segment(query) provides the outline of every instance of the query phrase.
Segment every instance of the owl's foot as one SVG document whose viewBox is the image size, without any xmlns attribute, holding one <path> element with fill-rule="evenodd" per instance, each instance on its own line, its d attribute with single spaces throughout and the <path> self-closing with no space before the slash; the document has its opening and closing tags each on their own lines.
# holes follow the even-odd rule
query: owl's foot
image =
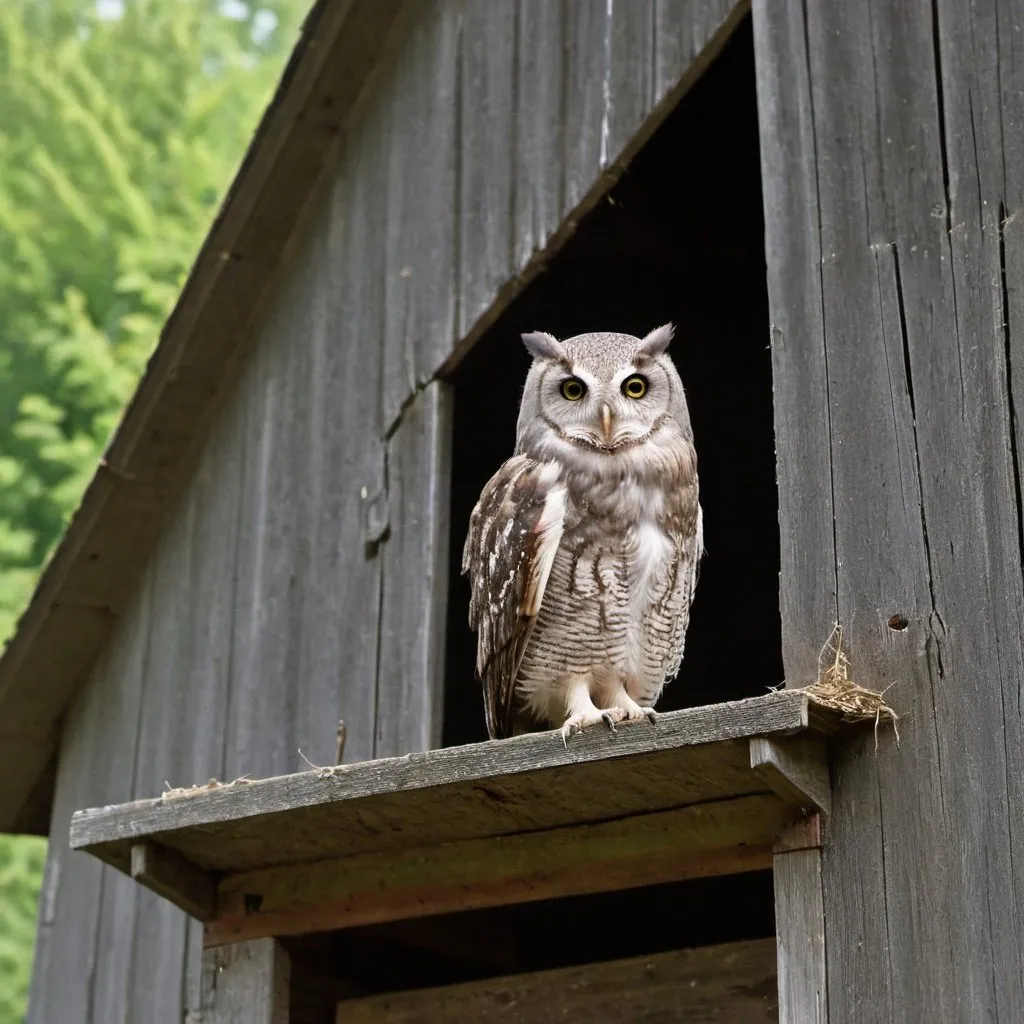
<svg viewBox="0 0 1024 1024">
<path fill-rule="evenodd" d="M 614 733 L 616 723 L 623 720 L 621 709 L 616 708 L 604 710 L 594 708 L 570 716 L 564 723 L 560 731 L 564 746 L 567 746 L 567 740 L 572 732 L 580 732 L 586 728 L 603 722 Z"/>
</svg>

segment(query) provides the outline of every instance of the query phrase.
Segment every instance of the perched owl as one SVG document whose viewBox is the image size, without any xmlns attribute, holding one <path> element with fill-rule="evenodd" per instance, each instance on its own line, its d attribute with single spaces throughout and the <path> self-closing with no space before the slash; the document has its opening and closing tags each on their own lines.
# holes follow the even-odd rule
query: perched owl
<svg viewBox="0 0 1024 1024">
<path fill-rule="evenodd" d="M 561 342 L 544 332 L 522 336 L 532 357 L 518 418 L 516 451 L 486 485 L 472 513 L 461 569 L 471 579 L 470 625 L 478 634 L 477 670 L 483 685 L 488 729 L 492 739 L 544 728 L 561 728 L 562 737 L 593 724 L 654 717 L 653 706 L 680 664 L 703 544 L 696 457 L 682 382 L 666 350 L 675 330 L 670 323 L 641 338 L 615 333 L 586 333 Z"/>
</svg>

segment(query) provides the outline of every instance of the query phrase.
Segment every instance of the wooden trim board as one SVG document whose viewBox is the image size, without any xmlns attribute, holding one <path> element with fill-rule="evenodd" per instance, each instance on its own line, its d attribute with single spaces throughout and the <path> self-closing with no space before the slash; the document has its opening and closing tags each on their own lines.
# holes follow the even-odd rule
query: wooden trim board
<svg viewBox="0 0 1024 1024">
<path fill-rule="evenodd" d="M 216 918 L 205 926 L 205 943 L 210 946 L 264 936 L 300 934 L 573 895 L 613 891 L 690 878 L 740 873 L 772 867 L 772 841 L 793 817 L 793 810 L 769 793 L 603 823 L 404 850 L 266 869 L 227 876 L 218 887 Z"/>
<path fill-rule="evenodd" d="M 799 691 L 780 691 L 761 697 L 667 713 L 653 725 L 645 721 L 620 725 L 616 732 L 592 728 L 564 743 L 555 731 L 322 769 L 253 782 L 201 788 L 189 793 L 75 812 L 71 824 L 70 843 L 127 872 L 131 844 L 151 838 L 176 849 L 198 866 L 216 872 L 279 863 L 273 850 L 259 847 L 275 840 L 294 848 L 299 826 L 309 828 L 305 849 L 287 858 L 312 860 L 353 853 L 579 823 L 761 792 L 770 787 L 751 769 L 746 740 L 766 736 L 778 737 L 832 728 L 835 720 L 820 714 Z M 601 800 L 565 801 L 566 787 L 583 783 L 604 785 Z M 422 814 L 427 790 L 439 801 L 432 814 Z M 333 845 L 324 840 L 325 827 L 337 831 Z M 622 787 L 622 773 L 630 773 L 631 788 Z M 292 829 L 291 837 L 274 830 Z"/>
<path fill-rule="evenodd" d="M 807 738 L 832 724 L 816 717 L 800 692 L 783 691 L 760 698 L 679 711 L 610 731 L 595 727 L 566 744 L 553 732 L 323 769 L 256 782 L 204 788 L 151 800 L 81 812 L 72 819 L 71 842 L 131 875 L 208 925 L 207 941 L 213 944 L 268 935 L 293 934 L 572 894 L 621 889 L 687 878 L 768 868 L 780 840 L 806 848 L 809 839 L 792 831 L 801 821 L 800 809 L 828 802 L 825 744 Z"/>
<path fill-rule="evenodd" d="M 718 1024 L 774 1024 L 779 1021 L 776 991 L 776 943 L 770 938 L 697 948 L 509 976 L 474 982 L 344 1000 L 337 1005 L 336 1024 L 432 1024 L 437 1021 L 458 1024 L 499 1021 L 503 1024 L 530 1024 L 544 1020 L 623 1022 L 642 1024 L 673 1020 L 714 1021 Z"/>
</svg>

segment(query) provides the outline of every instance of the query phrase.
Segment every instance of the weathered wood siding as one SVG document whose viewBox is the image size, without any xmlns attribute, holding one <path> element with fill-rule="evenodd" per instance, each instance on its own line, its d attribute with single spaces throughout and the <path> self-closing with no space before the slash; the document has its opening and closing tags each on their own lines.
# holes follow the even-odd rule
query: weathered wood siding
<svg viewBox="0 0 1024 1024">
<path fill-rule="evenodd" d="M 65 845 L 72 810 L 158 794 L 164 788 L 244 775 L 264 776 L 333 761 L 337 719 L 348 723 L 346 761 L 407 752 L 439 743 L 447 525 L 447 438 L 450 396 L 438 374 L 482 325 L 581 202 L 594 202 L 606 175 L 659 105 L 667 107 L 739 15 L 731 0 L 456 0 L 410 3 L 315 196 L 281 263 L 276 287 L 257 311 L 250 349 L 217 416 L 191 484 L 166 528 L 134 601 L 65 720 L 30 1016 L 33 1024 L 180 1019 L 199 1007 L 201 967 L 197 933 L 180 912 Z"/>
<path fill-rule="evenodd" d="M 1019 54 L 1024 5 L 1010 0 L 981 4 L 919 0 L 897 4 L 760 0 L 754 5 L 775 376 L 782 538 L 782 607 L 787 677 L 798 686 L 814 676 L 819 649 L 837 617 L 843 622 L 858 681 L 885 689 L 902 716 L 898 749 L 890 729 L 845 749 L 833 765 L 834 801 L 822 863 L 830 1022 L 1024 1021 L 1024 782 L 1022 516 L 1020 422 L 1024 357 L 1024 65 Z"/>
</svg>

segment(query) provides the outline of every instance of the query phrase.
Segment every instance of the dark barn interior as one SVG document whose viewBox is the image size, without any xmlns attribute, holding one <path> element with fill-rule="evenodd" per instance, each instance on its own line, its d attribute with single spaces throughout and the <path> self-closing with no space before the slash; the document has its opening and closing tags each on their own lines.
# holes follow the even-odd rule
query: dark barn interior
<svg viewBox="0 0 1024 1024">
<path fill-rule="evenodd" d="M 475 639 L 467 624 L 469 589 L 459 567 L 470 512 L 486 480 L 513 451 L 518 404 L 530 359 L 518 336 L 524 331 L 545 330 L 561 338 L 599 329 L 642 335 L 668 320 L 678 328 L 670 350 L 686 387 L 698 456 L 706 545 L 681 669 L 657 705 L 663 711 L 761 695 L 783 679 L 778 588 L 779 550 L 769 334 L 752 31 L 748 15 L 720 55 L 641 150 L 607 200 L 600 202 L 541 276 L 532 282 L 466 357 L 453 376 L 455 412 L 444 738 L 445 746 L 487 739 L 481 695 L 474 681 Z"/>
<path fill-rule="evenodd" d="M 772 390 L 752 35 L 748 16 L 715 62 L 645 146 L 611 194 L 581 224 L 573 238 L 466 357 L 454 374 L 455 418 L 444 742 L 447 746 L 487 739 L 480 693 L 474 678 L 475 639 L 467 624 L 468 588 L 459 567 L 469 513 L 487 478 L 512 451 L 519 397 L 529 362 L 518 334 L 539 328 L 563 337 L 599 328 L 641 335 L 667 320 L 678 326 L 672 351 L 687 389 L 699 457 L 706 549 L 682 670 L 658 704 L 661 711 L 760 695 L 782 680 L 778 591 L 779 552 L 772 410 Z M 548 900 L 291 940 L 307 968 L 318 961 L 345 991 L 336 966 L 364 992 L 415 988 L 723 942 L 766 937 L 775 934 L 771 872 L 759 872 L 594 895 Z M 307 978 L 303 985 L 309 999 L 320 989 Z"/>
</svg>

